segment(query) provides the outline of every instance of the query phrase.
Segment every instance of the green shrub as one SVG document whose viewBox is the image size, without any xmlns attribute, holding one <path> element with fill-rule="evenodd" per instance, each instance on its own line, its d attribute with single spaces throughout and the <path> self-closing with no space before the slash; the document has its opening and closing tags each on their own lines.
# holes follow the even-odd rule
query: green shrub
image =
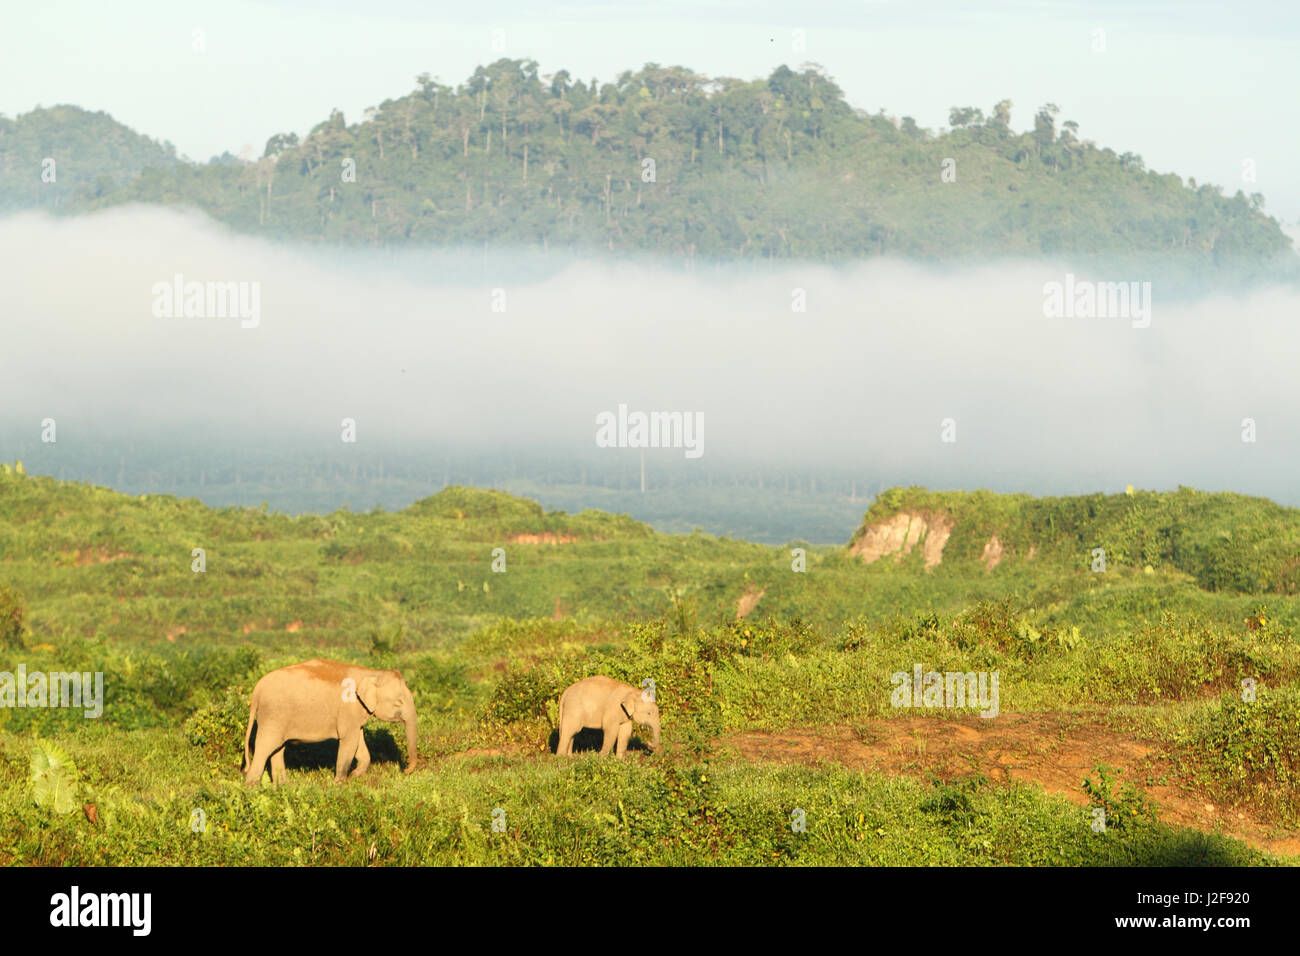
<svg viewBox="0 0 1300 956">
<path fill-rule="evenodd" d="M 0 585 L 0 646 L 17 649 L 22 647 L 22 637 L 24 630 L 25 607 L 21 597 L 16 591 Z"/>
<path fill-rule="evenodd" d="M 798 618 L 783 622 L 768 618 L 759 622 L 736 621 L 729 624 L 731 654 L 780 660 L 789 655 L 802 655 L 824 646 L 825 642 L 820 634 Z"/>
<path fill-rule="evenodd" d="M 1107 765 L 1099 764 L 1093 768 L 1099 779 L 1094 782 L 1090 776 L 1084 779 L 1081 787 L 1088 796 L 1090 808 L 1101 808 L 1104 812 L 1104 819 L 1106 830 L 1123 832 L 1143 823 L 1150 823 L 1155 821 L 1155 810 L 1143 792 L 1130 783 L 1116 787 L 1116 771 Z"/>
<path fill-rule="evenodd" d="M 228 687 L 222 695 L 194 712 L 183 724 L 183 732 L 191 744 L 202 749 L 207 758 L 222 763 L 239 762 L 242 758 L 250 704 L 250 690 L 246 685 Z"/>
<path fill-rule="evenodd" d="M 981 775 L 977 775 L 946 784 L 936 779 L 931 782 L 935 791 L 918 805 L 921 812 L 933 815 L 948 827 L 965 827 L 970 825 L 976 816 L 977 812 L 973 798 L 988 780 Z"/>
<path fill-rule="evenodd" d="M 842 651 L 852 651 L 878 643 L 892 644 L 920 639 L 934 640 L 943 633 L 943 623 L 939 615 L 931 610 L 909 619 L 899 614 L 881 625 L 873 626 L 861 616 L 845 623 L 838 646 Z"/>
<path fill-rule="evenodd" d="M 180 651 L 159 656 L 152 666 L 140 668 L 141 692 L 160 712 L 181 714 L 205 704 L 212 694 L 222 692 L 231 684 L 247 680 L 258 669 L 261 655 L 255 648 L 244 647 L 235 649 L 213 648 Z"/>
<path fill-rule="evenodd" d="M 1267 687 L 1259 687 L 1254 702 L 1243 701 L 1241 691 L 1229 692 L 1221 697 L 1217 706 L 1206 711 L 1191 731 L 1185 742 L 1202 768 L 1212 774 L 1222 792 L 1235 798 L 1277 808 L 1293 819 L 1300 814 L 1300 754 L 1295 743 L 1300 737 L 1300 694 L 1293 687 L 1272 693 Z"/>
<path fill-rule="evenodd" d="M 484 723 L 508 724 L 535 720 L 539 718 L 549 718 L 548 705 L 557 700 L 562 689 L 550 676 L 533 669 L 508 675 L 495 688 L 483 714 Z"/>
<path fill-rule="evenodd" d="M 1082 637 L 1077 626 L 1059 628 L 1048 625 L 1035 625 L 1017 598 L 1009 597 L 994 601 L 982 600 L 960 613 L 951 624 L 951 641 L 962 650 L 989 649 L 1011 653 L 1030 660 L 1040 653 L 1056 650 L 1072 650 L 1082 645 Z M 913 636 L 932 634 L 932 629 L 917 631 Z"/>
</svg>

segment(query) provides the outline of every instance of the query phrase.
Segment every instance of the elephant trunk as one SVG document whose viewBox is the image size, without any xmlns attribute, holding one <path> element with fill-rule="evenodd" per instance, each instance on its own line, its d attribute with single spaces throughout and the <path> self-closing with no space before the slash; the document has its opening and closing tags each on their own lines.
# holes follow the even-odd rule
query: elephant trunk
<svg viewBox="0 0 1300 956">
<path fill-rule="evenodd" d="M 412 704 L 403 715 L 403 721 L 405 725 L 408 756 L 408 763 L 405 773 L 412 773 L 416 767 L 418 759 L 417 751 L 418 739 L 418 729 L 415 711 Z"/>
<path fill-rule="evenodd" d="M 650 721 L 650 725 L 652 732 L 652 747 L 654 751 L 658 752 L 660 748 L 660 726 L 658 718 Z"/>
</svg>

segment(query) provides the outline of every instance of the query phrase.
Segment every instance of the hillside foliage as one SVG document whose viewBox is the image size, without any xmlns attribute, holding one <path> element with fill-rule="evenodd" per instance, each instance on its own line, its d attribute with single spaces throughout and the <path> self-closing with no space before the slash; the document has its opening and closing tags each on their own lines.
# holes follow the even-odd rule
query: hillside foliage
<svg viewBox="0 0 1300 956">
<path fill-rule="evenodd" d="M 500 59 L 453 87 L 422 73 L 413 89 L 348 122 L 338 110 L 304 133 L 277 133 L 257 157 L 225 154 L 206 163 L 177 162 L 172 151 L 74 106 L 40 110 L 0 122 L 1 207 L 79 212 L 134 201 L 195 206 L 238 230 L 270 237 L 351 243 L 491 244 L 551 250 L 646 252 L 681 260 L 843 260 L 889 254 L 942 262 L 989 255 L 1067 255 L 1077 259 L 1121 259 L 1128 266 L 1168 260 L 1196 267 L 1233 266 L 1269 260 L 1290 250 L 1290 241 L 1263 209 L 1263 198 L 1146 169 L 1140 156 L 1093 144 L 1053 103 L 1040 106 L 1027 132 L 1012 130 L 1010 100 L 989 108 L 954 107 L 945 131 L 852 107 L 833 80 L 814 65 L 776 68 L 766 79 L 708 78 L 683 67 L 648 64 L 611 82 L 585 81 L 564 70 L 543 77 L 536 61 Z M 60 163 L 57 187 L 40 182 L 41 161 L 50 156 Z"/>
<path fill-rule="evenodd" d="M 1298 514 L 1261 499 L 1189 491 L 1054 499 L 894 488 L 877 497 L 863 526 L 903 513 L 948 513 L 954 524 L 941 564 L 925 570 L 919 553 L 865 563 L 844 547 L 808 548 L 800 571 L 791 550 L 698 534 L 665 535 L 620 515 L 555 513 L 497 491 L 451 487 L 402 511 L 290 516 L 253 508 L 217 508 L 165 495 L 132 495 L 0 469 L 0 672 L 100 672 L 104 677 L 103 716 L 87 721 L 76 708 L 0 707 L 0 863 L 77 864 L 562 864 L 937 864 L 1088 865 L 1269 863 L 1273 858 L 1234 839 L 1161 823 L 1126 768 L 1098 767 L 1077 793 L 1119 820 L 1102 835 L 1092 831 L 1088 806 L 970 772 L 927 781 L 822 763 L 816 766 L 742 759 L 732 745 L 737 735 L 806 732 L 865 739 L 909 715 L 891 707 L 890 675 L 916 667 L 1001 673 L 1001 713 L 1012 720 L 1100 721 L 1159 750 L 1161 773 L 1201 799 L 1285 829 L 1300 825 L 1294 752 L 1300 667 L 1300 596 L 1287 584 Z M 238 776 L 250 688 L 267 670 L 314 656 L 401 669 L 419 704 L 421 771 L 403 776 L 404 745 L 381 723 L 366 727 L 374 765 L 366 782 L 332 788 L 332 743 L 292 748 L 287 788 L 245 791 Z M 553 758 L 557 693 L 570 682 L 599 672 L 638 685 L 653 678 L 664 721 L 665 752 L 651 755 L 639 743 L 628 761 Z M 980 554 L 990 533 L 1006 539 L 1003 561 L 988 569 Z M 1088 565 L 1095 545 L 1112 555 L 1103 573 Z M 790 830 L 792 809 L 806 811 L 807 834 Z M 490 829 L 496 808 L 510 818 L 505 836 Z M 190 830 L 195 808 L 205 811 L 207 830 Z M 938 725 L 963 716 L 928 714 Z"/>
</svg>

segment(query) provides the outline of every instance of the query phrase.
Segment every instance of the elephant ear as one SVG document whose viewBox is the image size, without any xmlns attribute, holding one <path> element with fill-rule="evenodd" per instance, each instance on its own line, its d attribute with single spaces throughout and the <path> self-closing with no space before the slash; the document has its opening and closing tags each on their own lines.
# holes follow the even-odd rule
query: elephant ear
<svg viewBox="0 0 1300 956">
<path fill-rule="evenodd" d="M 622 710 L 629 719 L 636 720 L 637 707 L 640 696 L 640 691 L 636 689 L 629 689 L 620 700 L 620 705 Z"/>
<path fill-rule="evenodd" d="M 372 712 L 377 702 L 378 679 L 373 676 L 365 676 L 358 682 L 357 691 L 357 696 L 363 707 L 368 713 Z"/>
</svg>

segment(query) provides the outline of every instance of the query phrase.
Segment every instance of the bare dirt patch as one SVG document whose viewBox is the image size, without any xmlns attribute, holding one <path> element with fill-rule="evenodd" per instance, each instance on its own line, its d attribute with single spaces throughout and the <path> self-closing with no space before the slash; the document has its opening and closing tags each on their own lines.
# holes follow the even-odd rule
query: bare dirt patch
<svg viewBox="0 0 1300 956">
<path fill-rule="evenodd" d="M 944 548 L 953 528 L 952 517 L 942 513 L 929 514 L 902 512 L 867 527 L 862 536 L 850 548 L 850 555 L 861 557 L 864 563 L 871 563 L 887 555 L 893 555 L 896 562 L 910 553 L 919 543 L 922 547 L 926 568 L 931 568 L 941 563 Z"/>
<path fill-rule="evenodd" d="M 67 565 L 86 566 L 134 558 L 137 556 L 121 550 L 115 552 L 104 546 L 94 548 L 90 547 L 62 553 L 59 563 Z"/>
<path fill-rule="evenodd" d="M 853 727 L 742 733 L 724 740 L 746 759 L 815 764 L 829 761 L 853 768 L 948 781 L 979 773 L 1000 784 L 1029 783 L 1084 806 L 1088 800 L 1080 785 L 1098 763 L 1122 770 L 1121 780 L 1142 789 L 1156 807 L 1159 820 L 1208 832 L 1219 830 L 1267 852 L 1283 856 L 1300 855 L 1300 833 L 1285 830 L 1253 815 L 1250 807 L 1218 807 L 1184 781 L 1172 777 L 1161 742 L 1126 737 L 1085 717 L 1041 712 L 1037 714 L 1005 714 L 991 721 L 972 716 L 952 719 L 917 717 L 875 720 Z"/>
<path fill-rule="evenodd" d="M 1002 561 L 1005 551 L 1003 546 L 996 534 L 991 536 L 985 545 L 981 556 L 981 560 L 987 570 L 992 570 Z"/>
<path fill-rule="evenodd" d="M 509 539 L 509 543 L 526 544 L 544 544 L 557 545 L 571 543 L 579 540 L 578 536 L 572 535 L 558 534 L 551 532 L 541 533 L 520 533 Z"/>
<path fill-rule="evenodd" d="M 742 619 L 748 615 L 757 605 L 765 593 L 765 590 L 757 590 L 751 587 L 747 589 L 743 595 L 737 600 L 737 620 Z"/>
</svg>

